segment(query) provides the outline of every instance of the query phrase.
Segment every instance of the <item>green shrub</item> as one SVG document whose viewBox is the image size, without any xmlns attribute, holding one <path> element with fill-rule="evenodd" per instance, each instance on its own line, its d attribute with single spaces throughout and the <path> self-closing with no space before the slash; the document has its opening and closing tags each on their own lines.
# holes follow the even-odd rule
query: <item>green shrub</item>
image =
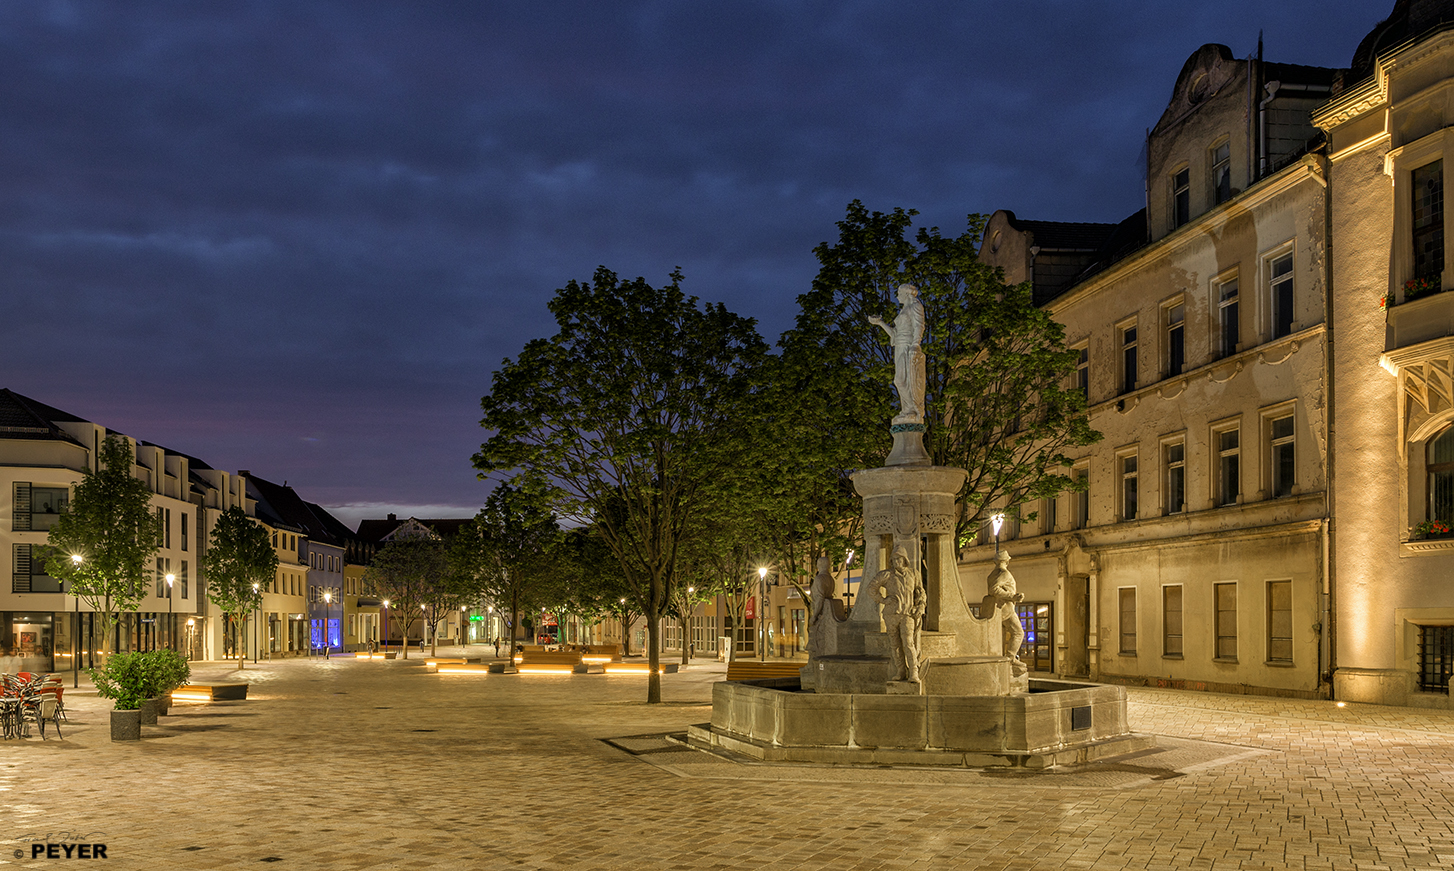
<svg viewBox="0 0 1454 871">
<path fill-rule="evenodd" d="M 93 681 L 101 697 L 114 700 L 115 710 L 138 710 L 145 699 L 150 697 L 146 692 L 148 684 L 148 664 L 143 653 L 118 653 L 110 656 L 102 668 L 88 668 L 87 672 Z"/>
</svg>

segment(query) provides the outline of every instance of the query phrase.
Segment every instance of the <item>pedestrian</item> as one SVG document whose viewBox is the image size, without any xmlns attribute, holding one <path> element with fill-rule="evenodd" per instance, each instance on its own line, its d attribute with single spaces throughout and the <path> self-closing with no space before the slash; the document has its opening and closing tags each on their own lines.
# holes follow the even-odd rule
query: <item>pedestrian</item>
<svg viewBox="0 0 1454 871">
<path fill-rule="evenodd" d="M 498 636 L 493 639 L 494 653 L 495 657 L 498 658 L 500 650 L 500 640 Z"/>
</svg>

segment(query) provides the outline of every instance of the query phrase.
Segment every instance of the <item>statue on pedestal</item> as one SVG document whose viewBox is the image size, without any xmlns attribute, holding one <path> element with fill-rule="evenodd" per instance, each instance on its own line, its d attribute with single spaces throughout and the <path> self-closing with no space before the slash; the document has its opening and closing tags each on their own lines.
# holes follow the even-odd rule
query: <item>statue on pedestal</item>
<svg viewBox="0 0 1454 871">
<path fill-rule="evenodd" d="M 886 331 L 894 350 L 894 383 L 900 404 L 900 413 L 893 419 L 893 423 L 923 423 L 926 376 L 926 357 L 920 345 L 925 329 L 925 313 L 915 285 L 902 284 L 897 291 L 900 308 L 892 327 L 876 316 L 869 316 L 868 321 Z"/>
<path fill-rule="evenodd" d="M 999 551 L 996 555 L 996 566 L 987 577 L 988 593 L 981 604 L 979 613 L 986 618 L 997 609 L 1001 614 L 1002 626 L 1010 633 L 1010 640 L 1004 652 L 1018 663 L 1020 650 L 1025 637 L 1025 631 L 1014 606 L 1023 600 L 1023 594 L 1018 593 L 1016 581 L 1006 565 L 1011 557 L 1007 551 Z"/>
<path fill-rule="evenodd" d="M 869 592 L 875 602 L 882 606 L 882 618 L 887 632 L 892 662 L 892 681 L 919 682 L 919 645 L 922 622 L 926 609 L 927 601 L 925 593 L 912 569 L 907 549 L 900 544 L 893 551 L 890 568 L 880 571 L 874 576 Z"/>
<path fill-rule="evenodd" d="M 820 556 L 817 565 L 817 573 L 811 586 L 812 610 L 809 623 L 808 648 L 810 658 L 816 658 L 829 653 L 828 643 L 833 623 L 846 621 L 846 613 L 842 601 L 836 597 L 836 579 L 831 572 L 831 560 L 826 556 Z"/>
</svg>

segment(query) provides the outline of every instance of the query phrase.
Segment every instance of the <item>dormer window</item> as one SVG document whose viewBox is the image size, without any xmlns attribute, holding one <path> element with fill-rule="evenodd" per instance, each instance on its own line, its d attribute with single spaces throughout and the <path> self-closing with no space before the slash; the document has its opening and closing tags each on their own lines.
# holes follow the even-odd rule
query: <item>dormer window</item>
<svg viewBox="0 0 1454 871">
<path fill-rule="evenodd" d="M 1211 177 L 1212 199 L 1214 204 L 1220 204 L 1231 199 L 1230 159 L 1230 147 L 1228 142 L 1224 142 L 1211 149 Z"/>
<path fill-rule="evenodd" d="M 1173 229 L 1178 228 L 1189 222 L 1190 218 L 1190 201 L 1189 197 L 1190 185 L 1190 178 L 1189 169 L 1183 168 L 1174 174 L 1172 178 L 1172 207 Z"/>
</svg>

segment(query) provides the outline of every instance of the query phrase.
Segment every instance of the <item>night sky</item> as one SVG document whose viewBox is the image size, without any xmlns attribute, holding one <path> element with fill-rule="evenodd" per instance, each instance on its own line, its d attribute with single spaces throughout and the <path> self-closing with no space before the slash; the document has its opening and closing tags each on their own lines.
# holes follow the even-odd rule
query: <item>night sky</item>
<svg viewBox="0 0 1454 871">
<path fill-rule="evenodd" d="M 1393 1 L 1169 2 L 478 2 L 79 3 L 0 0 L 0 385 L 144 440 L 290 485 L 350 523 L 389 511 L 420 516 L 472 516 L 488 493 L 468 462 L 482 440 L 479 403 L 494 369 L 528 340 L 554 333 L 545 303 L 568 279 L 587 279 L 598 265 L 660 283 L 680 265 L 688 292 L 754 318 L 769 341 L 787 327 L 817 268 L 812 253 L 855 197 L 872 209 L 917 208 L 922 222 L 958 234 L 968 213 L 1010 208 L 1022 218 L 1116 222 L 1143 206 L 1141 142 L 1164 108 L 1182 64 L 1202 43 L 1223 42 L 1240 58 L 1253 53 L 1262 29 L 1267 60 L 1340 67 Z"/>
</svg>

